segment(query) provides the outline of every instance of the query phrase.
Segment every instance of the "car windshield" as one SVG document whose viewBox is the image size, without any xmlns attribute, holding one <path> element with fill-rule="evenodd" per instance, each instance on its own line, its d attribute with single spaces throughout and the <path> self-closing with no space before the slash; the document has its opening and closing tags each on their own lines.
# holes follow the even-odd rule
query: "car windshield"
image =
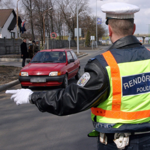
<svg viewBox="0 0 150 150">
<path fill-rule="evenodd" d="M 66 57 L 65 52 L 55 51 L 51 51 L 47 52 L 38 52 L 33 58 L 30 63 L 50 63 L 48 62 L 57 63 L 65 63 L 66 61 Z"/>
</svg>

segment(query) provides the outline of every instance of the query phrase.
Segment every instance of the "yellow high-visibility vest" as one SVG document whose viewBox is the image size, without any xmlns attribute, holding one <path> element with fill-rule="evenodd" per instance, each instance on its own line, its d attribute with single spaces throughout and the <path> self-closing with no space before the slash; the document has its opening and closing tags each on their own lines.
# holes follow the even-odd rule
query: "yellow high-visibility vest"
<svg viewBox="0 0 150 150">
<path fill-rule="evenodd" d="M 150 60 L 143 60 L 132 62 L 117 63 L 110 51 L 108 51 L 102 54 L 106 61 L 108 65 L 106 68 L 109 77 L 110 87 L 110 93 L 108 98 L 97 106 L 95 109 L 95 107 L 91 108 L 91 118 L 94 123 L 96 117 L 96 122 L 102 123 L 121 124 L 136 124 L 141 123 L 150 122 Z"/>
</svg>

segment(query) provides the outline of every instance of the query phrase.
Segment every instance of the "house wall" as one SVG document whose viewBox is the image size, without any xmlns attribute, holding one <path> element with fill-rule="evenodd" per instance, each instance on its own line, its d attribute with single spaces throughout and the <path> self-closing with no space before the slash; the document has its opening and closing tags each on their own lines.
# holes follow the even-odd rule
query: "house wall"
<svg viewBox="0 0 150 150">
<path fill-rule="evenodd" d="M 14 15 L 12 12 L 11 14 L 8 18 L 2 29 L 0 38 L 4 38 L 4 37 L 8 39 L 12 38 L 11 37 L 11 33 L 12 32 L 15 32 L 15 38 L 17 38 L 17 26 L 15 26 L 14 30 L 9 31 L 8 28 L 11 22 L 14 17 Z M 19 29 L 18 30 L 19 32 Z"/>
</svg>

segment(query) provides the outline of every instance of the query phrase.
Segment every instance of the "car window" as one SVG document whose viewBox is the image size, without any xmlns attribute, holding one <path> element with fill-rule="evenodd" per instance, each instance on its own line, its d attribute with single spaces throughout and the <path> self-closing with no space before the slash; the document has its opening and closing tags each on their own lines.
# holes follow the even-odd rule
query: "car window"
<svg viewBox="0 0 150 150">
<path fill-rule="evenodd" d="M 76 55 L 72 50 L 71 52 L 75 60 L 78 59 Z"/>
<path fill-rule="evenodd" d="M 43 53 L 39 52 L 38 53 L 37 52 L 31 61 L 31 63 L 40 63 L 41 62 L 40 58 L 41 59 L 43 55 Z"/>
<path fill-rule="evenodd" d="M 74 59 L 73 58 L 70 52 L 67 52 L 68 62 L 70 59 Z"/>
<path fill-rule="evenodd" d="M 66 56 L 65 52 L 57 52 L 57 61 L 59 62 L 63 62 L 61 63 L 66 62 Z M 55 52 L 55 54 L 56 54 L 56 53 Z"/>
<path fill-rule="evenodd" d="M 44 52 L 46 51 L 42 52 L 38 52 L 33 58 L 31 62 L 32 63 L 49 63 L 47 62 L 59 63 L 66 62 L 66 56 L 65 52 L 55 51 Z"/>
</svg>

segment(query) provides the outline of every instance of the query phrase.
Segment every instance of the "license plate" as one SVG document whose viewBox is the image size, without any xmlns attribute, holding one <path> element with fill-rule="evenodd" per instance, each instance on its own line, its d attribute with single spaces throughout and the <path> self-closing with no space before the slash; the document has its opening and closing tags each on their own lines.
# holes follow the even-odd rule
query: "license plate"
<svg viewBox="0 0 150 150">
<path fill-rule="evenodd" d="M 41 82 L 46 82 L 46 79 L 44 78 L 33 78 L 29 80 L 31 81 L 30 82 L 38 83 Z"/>
</svg>

